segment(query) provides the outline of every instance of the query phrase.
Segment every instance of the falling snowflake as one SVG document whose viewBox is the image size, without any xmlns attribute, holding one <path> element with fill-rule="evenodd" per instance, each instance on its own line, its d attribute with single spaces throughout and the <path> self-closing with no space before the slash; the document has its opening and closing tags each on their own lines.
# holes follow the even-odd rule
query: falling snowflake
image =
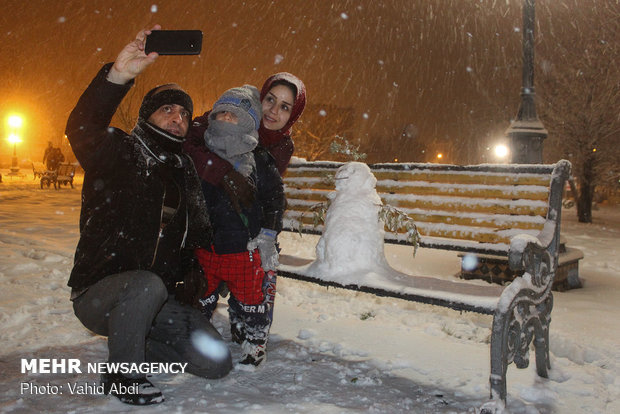
<svg viewBox="0 0 620 414">
<path fill-rule="evenodd" d="M 348 19 L 349 16 L 345 13 L 343 13 L 345 12 L 341 13 L 340 17 L 344 20 Z"/>
<path fill-rule="evenodd" d="M 319 112 L 319 115 L 322 116 L 326 116 L 327 114 L 328 113 L 324 110 L 322 108 Z"/>
<path fill-rule="evenodd" d="M 57 23 L 65 23 L 66 21 L 66 17 L 62 16 L 60 17 L 59 17 L 57 21 L 59 22 Z"/>
<path fill-rule="evenodd" d="M 191 335 L 191 341 L 194 346 L 200 353 L 217 361 L 221 361 L 227 358 L 229 354 L 228 348 L 224 342 L 209 335 L 203 332 L 196 330 Z"/>
<path fill-rule="evenodd" d="M 274 59 L 274 64 L 279 64 L 284 60 L 284 56 L 277 54 Z"/>
<path fill-rule="evenodd" d="M 153 13 L 157 13 L 158 9 L 158 6 L 154 4 L 153 4 L 150 9 L 151 12 Z"/>
<path fill-rule="evenodd" d="M 364 119 L 369 119 L 369 117 L 368 113 L 363 113 L 362 116 Z"/>
</svg>

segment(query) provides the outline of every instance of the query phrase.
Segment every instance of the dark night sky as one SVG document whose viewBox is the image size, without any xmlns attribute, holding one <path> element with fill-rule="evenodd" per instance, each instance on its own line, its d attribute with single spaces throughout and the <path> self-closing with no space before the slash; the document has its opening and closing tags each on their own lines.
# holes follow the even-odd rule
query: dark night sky
<svg viewBox="0 0 620 414">
<path fill-rule="evenodd" d="M 506 128 L 518 109 L 521 74 L 521 0 L 474 0 L 312 1 L 302 0 L 280 1 L 132 1 L 72 0 L 63 2 L 39 0 L 4 0 L 0 21 L 0 74 L 5 81 L 1 86 L 0 114 L 3 121 L 10 112 L 20 112 L 27 116 L 21 158 L 38 159 L 49 138 L 60 144 L 67 117 L 80 94 L 103 62 L 113 61 L 119 51 L 141 29 L 160 23 L 164 29 L 201 29 L 204 33 L 203 53 L 197 57 L 162 57 L 139 78 L 130 98 L 132 115 L 136 113 L 141 95 L 155 84 L 174 81 L 183 85 L 194 98 L 195 114 L 207 110 L 219 94 L 230 87 L 250 83 L 260 87 L 267 76 L 278 71 L 290 71 L 306 82 L 309 103 L 354 108 L 356 121 L 353 138 L 364 144 L 375 159 L 393 157 L 397 146 L 409 144 L 398 138 L 406 125 L 413 124 L 418 132 L 415 139 L 457 151 L 462 136 L 475 133 L 487 137 Z M 569 17 L 576 0 L 537 0 L 537 19 L 545 22 Z M 9 147 L 4 138 L 0 142 L 0 162 L 6 162 Z M 546 26 L 537 27 L 544 43 Z M 582 0 L 579 4 L 597 1 Z"/>
</svg>

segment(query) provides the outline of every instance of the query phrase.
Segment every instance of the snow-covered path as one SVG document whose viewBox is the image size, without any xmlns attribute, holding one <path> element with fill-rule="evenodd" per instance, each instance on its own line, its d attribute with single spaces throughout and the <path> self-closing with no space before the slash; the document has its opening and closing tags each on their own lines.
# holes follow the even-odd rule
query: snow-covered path
<svg viewBox="0 0 620 414">
<path fill-rule="evenodd" d="M 66 284 L 78 235 L 80 176 L 75 189 L 40 189 L 31 176 L 13 180 L 5 175 L 0 189 L 0 413 L 132 412 L 277 413 L 336 413 L 359 412 L 394 413 L 433 413 L 472 412 L 487 399 L 488 390 L 490 317 L 315 286 L 281 278 L 278 283 L 274 323 L 265 367 L 254 372 L 236 370 L 220 381 L 199 379 L 188 374 L 155 376 L 153 381 L 162 387 L 167 401 L 161 405 L 142 409 L 128 406 L 106 396 L 69 394 L 67 383 L 97 383 L 97 374 L 20 374 L 21 358 L 79 358 L 83 364 L 106 360 L 105 339 L 90 334 L 73 315 Z M 573 210 L 564 211 L 563 234 L 569 245 L 585 252 L 580 271 L 586 287 L 575 291 L 554 293 L 555 302 L 551 327 L 551 379 L 537 379 L 533 365 L 522 371 L 511 365 L 508 372 L 508 409 L 514 413 L 607 413 L 620 412 L 620 384 L 617 373 L 620 363 L 620 331 L 617 316 L 620 311 L 620 207 L 606 207 L 596 212 L 594 225 L 577 224 Z M 449 278 L 459 269 L 455 253 L 420 250 L 414 260 L 408 248 L 388 245 L 385 257 L 397 271 L 433 273 Z M 317 238 L 287 234 L 281 238 L 286 254 L 312 254 Z M 21 392 L 21 383 L 64 386 L 64 395 L 33 395 Z M 228 337 L 225 306 L 220 306 L 214 323 Z M 233 345 L 233 353 L 238 356 L 238 346 Z"/>
</svg>

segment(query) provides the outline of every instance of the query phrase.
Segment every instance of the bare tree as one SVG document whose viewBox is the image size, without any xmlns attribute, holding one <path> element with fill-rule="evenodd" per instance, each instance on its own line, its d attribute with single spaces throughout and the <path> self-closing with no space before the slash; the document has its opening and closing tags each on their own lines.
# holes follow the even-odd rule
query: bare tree
<svg viewBox="0 0 620 414">
<path fill-rule="evenodd" d="M 554 47 L 542 53 L 539 74 L 540 116 L 545 126 L 550 132 L 547 144 L 547 150 L 570 160 L 573 165 L 573 174 L 577 182 L 576 188 L 577 214 L 580 222 L 592 222 L 592 205 L 596 188 L 619 174 L 620 146 L 620 73 L 618 65 L 620 54 L 620 10 L 616 1 L 590 9 L 587 16 L 577 12 L 581 7 L 572 8 L 572 22 L 569 27 L 555 28 L 550 32 L 557 36 Z M 566 30 L 560 36 L 559 30 Z"/>
<path fill-rule="evenodd" d="M 131 131 L 134 127 L 137 121 L 138 113 L 142 100 L 142 99 L 146 93 L 146 86 L 142 83 L 136 83 L 129 91 L 115 112 L 112 124 L 126 131 Z"/>
<path fill-rule="evenodd" d="M 311 161 L 319 159 L 333 159 L 336 157 L 330 154 L 330 148 L 337 137 L 343 137 L 347 139 L 353 127 L 354 117 L 354 109 L 351 107 L 345 108 L 334 105 L 308 104 L 300 121 L 295 125 L 293 138 L 294 138 L 296 150 L 296 155 L 303 157 Z"/>
</svg>

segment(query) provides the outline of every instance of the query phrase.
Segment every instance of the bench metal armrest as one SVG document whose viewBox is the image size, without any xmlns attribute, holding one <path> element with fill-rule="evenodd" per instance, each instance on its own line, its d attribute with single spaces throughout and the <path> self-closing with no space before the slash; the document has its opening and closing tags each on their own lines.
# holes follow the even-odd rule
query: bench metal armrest
<svg viewBox="0 0 620 414">
<path fill-rule="evenodd" d="M 552 221 L 547 221 L 543 229 L 538 237 L 531 236 L 523 234 L 515 236 L 511 241 L 508 259 L 509 263 L 511 269 L 517 271 L 525 271 L 522 277 L 532 284 L 532 288 L 539 290 L 541 288 L 551 287 L 557 266 L 557 249 L 553 249 L 559 238 L 559 234 L 555 234 L 557 224 Z"/>
</svg>

